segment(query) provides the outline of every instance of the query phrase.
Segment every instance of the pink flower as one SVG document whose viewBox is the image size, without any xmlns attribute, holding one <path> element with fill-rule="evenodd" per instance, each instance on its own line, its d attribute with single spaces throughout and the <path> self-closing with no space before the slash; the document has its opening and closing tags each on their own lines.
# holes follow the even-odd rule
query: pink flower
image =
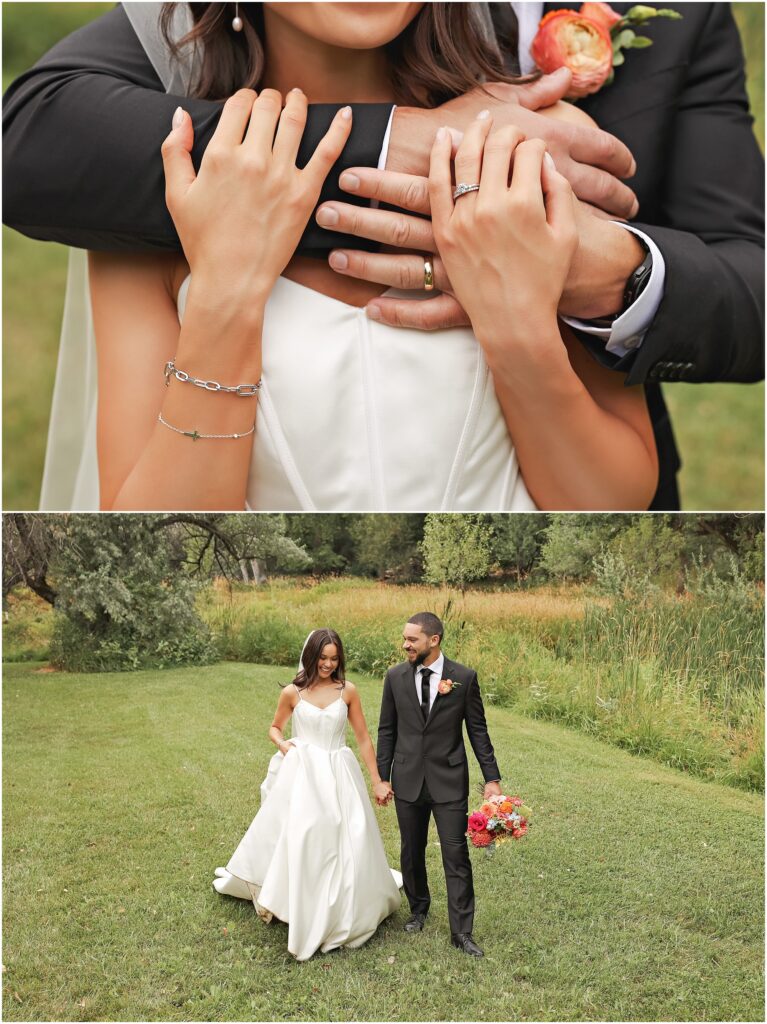
<svg viewBox="0 0 767 1024">
<path fill-rule="evenodd" d="M 485 831 L 472 832 L 471 841 L 475 847 L 487 847 L 492 843 L 493 838 L 489 832 Z"/>
<path fill-rule="evenodd" d="M 477 811 L 470 815 L 468 821 L 468 827 L 470 831 L 481 831 L 485 829 L 487 824 L 487 817 L 481 812 Z"/>
</svg>

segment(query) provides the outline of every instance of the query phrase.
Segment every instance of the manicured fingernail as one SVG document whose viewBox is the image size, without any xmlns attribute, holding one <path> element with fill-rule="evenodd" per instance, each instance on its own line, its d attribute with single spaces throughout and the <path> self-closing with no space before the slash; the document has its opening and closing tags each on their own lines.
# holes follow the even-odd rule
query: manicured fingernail
<svg viewBox="0 0 767 1024">
<path fill-rule="evenodd" d="M 436 134 L 436 141 L 442 141 L 446 136 L 447 132 L 447 128 L 443 126 L 439 128 Z"/>
<path fill-rule="evenodd" d="M 184 111 L 182 107 L 178 106 L 175 111 L 172 120 L 172 128 L 176 128 L 180 126 L 183 122 L 184 118 Z"/>
<path fill-rule="evenodd" d="M 349 120 L 352 115 L 352 110 L 350 106 L 345 106 L 340 110 L 341 117 L 345 120 Z"/>
<path fill-rule="evenodd" d="M 477 114 L 476 120 L 484 120 L 490 117 L 490 113 L 489 108 L 481 111 Z"/>
<path fill-rule="evenodd" d="M 454 146 L 458 146 L 462 142 L 464 135 L 460 130 L 452 128 L 448 128 L 451 135 L 453 144 Z"/>
<path fill-rule="evenodd" d="M 551 170 L 556 170 L 556 166 L 552 158 L 548 152 L 544 152 L 543 159 L 547 166 Z"/>
<path fill-rule="evenodd" d="M 341 176 L 339 180 L 340 187 L 348 191 L 356 191 L 360 185 L 360 179 L 356 175 L 349 172 L 344 172 Z"/>
<path fill-rule="evenodd" d="M 301 94 L 304 92 L 298 87 L 294 87 L 294 88 L 289 91 L 297 93 Z"/>
<path fill-rule="evenodd" d="M 639 211 L 639 201 L 635 200 L 630 213 L 629 216 L 631 218 L 635 217 Z"/>
<path fill-rule="evenodd" d="M 370 304 L 365 309 L 367 317 L 375 321 L 382 321 L 381 307 L 376 304 Z"/>
<path fill-rule="evenodd" d="M 329 257 L 329 262 L 331 267 L 338 270 L 344 270 L 348 267 L 349 261 L 347 255 L 341 251 L 333 251 Z"/>
<path fill-rule="evenodd" d="M 316 215 L 317 222 L 322 226 L 333 226 L 337 224 L 339 220 L 339 214 L 337 210 L 329 206 L 323 206 L 318 211 Z"/>
</svg>

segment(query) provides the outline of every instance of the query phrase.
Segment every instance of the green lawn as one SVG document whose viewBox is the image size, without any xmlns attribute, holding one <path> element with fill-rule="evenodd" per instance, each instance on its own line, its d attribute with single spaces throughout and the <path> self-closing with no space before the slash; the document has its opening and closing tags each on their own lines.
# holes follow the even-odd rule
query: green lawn
<svg viewBox="0 0 767 1024">
<path fill-rule="evenodd" d="M 754 795 L 696 780 L 552 724 L 535 722 L 499 708 L 488 708 L 489 726 L 509 789 L 523 795 L 534 809 L 533 828 L 527 840 L 501 850 L 494 859 L 474 858 L 478 908 L 475 933 L 488 955 L 475 963 L 450 948 L 439 852 L 432 833 L 428 857 L 435 901 L 425 934 L 403 935 L 404 906 L 365 947 L 295 963 L 285 950 L 285 925 L 263 926 L 249 904 L 217 895 L 211 885 L 213 868 L 226 862 L 257 809 L 259 788 L 272 748 L 265 736 L 279 689 L 292 670 L 230 663 L 204 669 L 84 676 L 38 672 L 35 665 L 6 665 L 4 693 L 4 1016 L 10 1020 L 577 1020 L 755 1020 L 763 1018 L 763 803 Z M 391 864 L 397 863 L 398 839 L 393 808 L 376 811 Z M 374 729 L 381 683 L 359 679 L 370 728 Z"/>
</svg>

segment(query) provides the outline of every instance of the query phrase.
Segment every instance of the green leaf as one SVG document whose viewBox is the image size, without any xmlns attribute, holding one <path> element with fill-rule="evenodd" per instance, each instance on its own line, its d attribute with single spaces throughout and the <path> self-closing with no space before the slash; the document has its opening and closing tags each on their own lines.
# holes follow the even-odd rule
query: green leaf
<svg viewBox="0 0 767 1024">
<path fill-rule="evenodd" d="M 681 20 L 684 16 L 679 12 L 672 9 L 658 9 L 656 13 L 658 17 L 662 17 L 667 18 L 671 20 Z"/>
<path fill-rule="evenodd" d="M 636 5 L 629 10 L 624 17 L 627 22 L 633 24 L 642 24 L 657 17 L 659 13 L 657 9 L 644 5 Z"/>
<path fill-rule="evenodd" d="M 621 66 L 625 61 L 625 55 L 619 51 L 613 54 L 613 67 Z"/>
<path fill-rule="evenodd" d="M 626 29 L 620 33 L 620 35 L 614 40 L 614 48 L 629 47 L 633 44 L 633 42 L 636 37 L 636 33 L 630 29 Z"/>
<path fill-rule="evenodd" d="M 640 36 L 636 36 L 631 45 L 631 48 L 646 48 L 653 45 L 653 40 L 648 37 Z"/>
</svg>

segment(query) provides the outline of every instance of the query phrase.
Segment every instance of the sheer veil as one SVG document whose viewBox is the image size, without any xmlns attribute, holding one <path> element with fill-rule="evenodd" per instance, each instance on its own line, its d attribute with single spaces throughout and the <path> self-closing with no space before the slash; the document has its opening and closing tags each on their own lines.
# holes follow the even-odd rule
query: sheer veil
<svg viewBox="0 0 767 1024">
<path fill-rule="evenodd" d="M 100 506 L 96 441 L 97 387 L 96 347 L 92 321 L 86 251 L 70 248 L 67 285 L 39 508 L 45 511 L 98 510 Z M 123 7 L 166 92 L 181 96 L 187 95 L 197 73 L 199 50 L 189 47 L 174 61 L 159 29 L 161 2 L 127 2 Z M 193 25 L 188 3 L 176 3 L 170 33 L 174 40 L 181 39 Z M 478 30 L 487 40 L 495 40 L 488 3 L 471 3 Z"/>
</svg>

